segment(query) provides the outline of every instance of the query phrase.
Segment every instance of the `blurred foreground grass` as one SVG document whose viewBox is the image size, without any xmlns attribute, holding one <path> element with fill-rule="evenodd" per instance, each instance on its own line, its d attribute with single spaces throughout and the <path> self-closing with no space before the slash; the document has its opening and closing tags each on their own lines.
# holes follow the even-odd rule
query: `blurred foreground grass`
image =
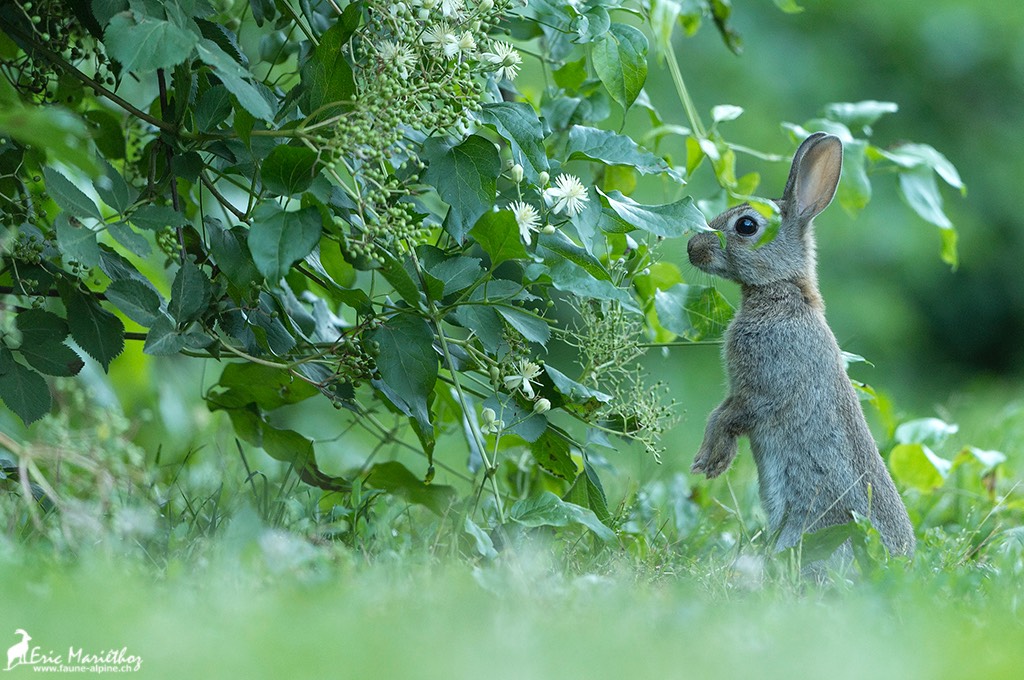
<svg viewBox="0 0 1024 680">
<path fill-rule="evenodd" d="M 536 555 L 475 569 L 455 564 L 428 567 L 409 560 L 371 565 L 333 564 L 298 576 L 225 560 L 154 580 L 135 566 L 94 559 L 64 569 L 28 564 L 6 568 L 1 618 L 5 636 L 18 627 L 31 632 L 34 643 L 58 651 L 71 645 L 94 649 L 126 648 L 144 660 L 138 677 L 193 678 L 673 678 L 746 677 L 769 678 L 1019 678 L 1024 661 L 1019 585 L 1004 582 L 1005 594 L 971 592 L 970 577 L 892 572 L 879 582 L 840 585 L 823 591 L 776 586 L 715 596 L 691 578 L 639 579 L 631 569 L 605 576 L 571 576 Z"/>
</svg>

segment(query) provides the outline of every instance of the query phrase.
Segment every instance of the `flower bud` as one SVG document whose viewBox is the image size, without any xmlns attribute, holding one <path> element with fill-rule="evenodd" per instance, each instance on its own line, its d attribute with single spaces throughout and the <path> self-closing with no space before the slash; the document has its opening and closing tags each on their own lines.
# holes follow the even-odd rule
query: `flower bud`
<svg viewBox="0 0 1024 680">
<path fill-rule="evenodd" d="M 524 172 L 522 165 L 517 163 L 512 167 L 510 172 L 511 178 L 517 185 L 523 180 Z"/>
<path fill-rule="evenodd" d="M 494 4 L 493 0 L 482 0 L 478 6 L 480 11 L 485 12 L 489 12 L 493 8 Z"/>
<path fill-rule="evenodd" d="M 553 225 L 548 224 L 543 227 L 541 231 L 543 234 L 550 235 L 555 233 L 556 229 Z"/>
<path fill-rule="evenodd" d="M 551 402 L 546 398 L 542 397 L 535 402 L 533 409 L 533 413 L 538 414 L 542 414 L 550 410 L 551 406 Z"/>
<path fill-rule="evenodd" d="M 549 181 L 550 176 L 547 171 L 543 171 L 539 173 L 538 184 L 542 187 L 547 185 Z"/>
<path fill-rule="evenodd" d="M 493 423 L 496 419 L 497 415 L 493 409 L 488 407 L 483 409 L 482 414 L 482 418 L 485 424 L 489 424 Z"/>
</svg>

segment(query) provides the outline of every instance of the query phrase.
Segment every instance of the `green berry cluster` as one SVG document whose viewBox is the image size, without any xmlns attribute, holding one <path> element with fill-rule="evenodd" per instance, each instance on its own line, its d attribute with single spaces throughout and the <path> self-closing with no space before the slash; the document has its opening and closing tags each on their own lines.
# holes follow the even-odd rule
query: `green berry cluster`
<svg viewBox="0 0 1024 680">
<path fill-rule="evenodd" d="M 398 200 L 412 193 L 409 185 L 422 165 L 415 156 L 416 142 L 425 134 L 465 131 L 471 114 L 482 106 L 484 77 L 494 69 L 480 60 L 477 45 L 484 43 L 489 32 L 512 6 L 508 0 L 442 3 L 437 0 L 411 0 L 404 2 L 373 0 L 366 3 L 366 23 L 351 40 L 357 94 L 348 111 L 339 116 L 331 132 L 321 137 L 322 157 L 329 170 L 342 166 L 355 178 L 359 189 L 361 224 L 353 224 L 353 233 L 346 244 L 353 253 L 374 259 L 381 247 L 402 252 L 424 240 L 429 233 L 410 203 Z"/>
</svg>

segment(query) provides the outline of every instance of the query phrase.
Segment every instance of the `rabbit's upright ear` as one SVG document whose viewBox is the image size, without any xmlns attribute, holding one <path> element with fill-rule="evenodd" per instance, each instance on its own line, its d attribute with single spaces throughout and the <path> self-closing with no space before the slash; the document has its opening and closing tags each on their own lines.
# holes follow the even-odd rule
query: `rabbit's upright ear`
<svg viewBox="0 0 1024 680">
<path fill-rule="evenodd" d="M 833 199 L 839 182 L 842 166 L 842 144 L 838 137 L 819 132 L 809 136 L 797 150 L 783 196 L 783 204 L 789 213 L 797 217 L 803 222 L 808 221 L 824 210 Z"/>
</svg>

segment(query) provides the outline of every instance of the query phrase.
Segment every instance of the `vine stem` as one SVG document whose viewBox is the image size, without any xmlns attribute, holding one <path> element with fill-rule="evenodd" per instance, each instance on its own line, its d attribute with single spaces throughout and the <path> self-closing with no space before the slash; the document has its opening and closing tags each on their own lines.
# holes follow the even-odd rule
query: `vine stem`
<svg viewBox="0 0 1024 680">
<path fill-rule="evenodd" d="M 448 346 L 448 341 L 442 329 L 440 316 L 432 299 L 428 293 L 426 301 L 430 318 L 435 327 L 446 365 L 448 369 L 461 406 L 464 413 L 468 413 L 470 408 L 457 373 L 454 367 L 454 362 Z M 485 477 L 490 482 L 495 498 L 499 521 L 504 524 L 505 519 L 501 495 L 495 476 L 496 466 L 489 460 L 485 443 L 477 428 L 470 427 L 469 429 L 481 455 L 486 470 Z M 411 250 L 411 256 L 416 270 L 422 278 L 422 269 L 415 251 Z"/>
<path fill-rule="evenodd" d="M 686 86 L 673 49 L 670 44 L 668 49 L 664 50 L 665 56 L 674 84 L 691 126 L 700 139 L 707 139 L 707 132 Z"/>
</svg>

